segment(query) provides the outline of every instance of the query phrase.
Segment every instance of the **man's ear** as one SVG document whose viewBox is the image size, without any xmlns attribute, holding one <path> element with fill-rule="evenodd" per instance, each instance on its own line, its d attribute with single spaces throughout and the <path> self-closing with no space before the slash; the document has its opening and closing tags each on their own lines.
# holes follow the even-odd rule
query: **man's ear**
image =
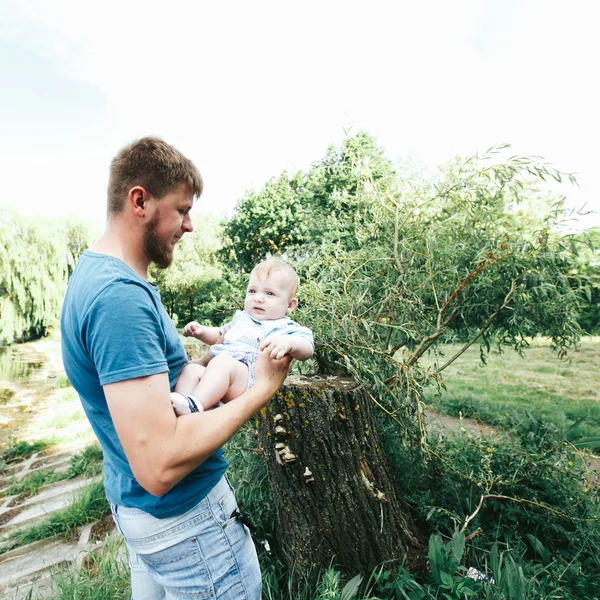
<svg viewBox="0 0 600 600">
<path fill-rule="evenodd" d="M 149 199 L 149 195 L 143 187 L 139 186 L 135 186 L 129 190 L 127 199 L 128 205 L 136 216 L 144 216 L 147 207 L 146 205 Z"/>
<path fill-rule="evenodd" d="M 296 298 L 292 298 L 289 302 L 287 309 L 287 312 L 290 313 L 297 307 L 298 303 L 298 299 Z"/>
</svg>

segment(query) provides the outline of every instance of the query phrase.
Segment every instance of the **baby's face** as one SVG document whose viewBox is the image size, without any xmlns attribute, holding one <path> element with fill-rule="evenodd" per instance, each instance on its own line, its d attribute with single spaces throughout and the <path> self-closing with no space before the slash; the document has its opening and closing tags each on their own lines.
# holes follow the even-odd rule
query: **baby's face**
<svg viewBox="0 0 600 600">
<path fill-rule="evenodd" d="M 255 319 L 259 321 L 271 320 L 275 319 L 282 318 L 296 306 L 297 300 L 291 297 L 291 286 L 289 280 L 279 272 L 274 272 L 267 276 L 264 275 L 258 276 L 252 272 L 246 294 L 244 309 L 248 313 Z"/>
</svg>

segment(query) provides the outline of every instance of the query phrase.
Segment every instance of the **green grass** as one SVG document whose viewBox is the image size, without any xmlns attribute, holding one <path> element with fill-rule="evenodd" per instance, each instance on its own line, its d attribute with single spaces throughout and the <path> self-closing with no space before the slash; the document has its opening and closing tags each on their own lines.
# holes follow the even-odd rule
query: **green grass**
<svg viewBox="0 0 600 600">
<path fill-rule="evenodd" d="M 70 461 L 69 469 L 67 473 L 68 478 L 74 478 L 81 475 L 89 477 L 99 474 L 102 470 L 103 452 L 98 444 L 92 444 L 79 453 L 73 456 Z"/>
<path fill-rule="evenodd" d="M 57 414 L 49 421 L 48 426 L 55 430 L 59 429 L 63 429 L 75 422 L 82 421 L 85 417 L 85 412 L 80 408 L 74 411 L 64 412 Z"/>
<path fill-rule="evenodd" d="M 18 440 L 13 437 L 9 437 L 7 448 L 3 450 L 0 459 L 6 463 L 13 462 L 26 459 L 35 453 L 40 451 L 52 445 L 52 442 L 48 440 L 39 440 L 32 443 L 26 441 Z"/>
<path fill-rule="evenodd" d="M 478 348 L 472 347 L 442 373 L 447 388 L 439 397 L 432 388 L 426 392 L 426 402 L 443 413 L 477 418 L 487 423 L 508 428 L 518 425 L 527 419 L 528 412 L 545 421 L 553 424 L 567 439 L 574 440 L 600 436 L 600 379 L 597 374 L 600 361 L 600 338 L 583 338 L 580 349 L 572 352 L 566 360 L 559 360 L 543 342 L 534 339 L 522 357 L 511 351 L 490 355 L 486 365 L 481 364 Z M 445 348 L 445 360 L 453 355 L 460 347 L 452 345 Z"/>
<path fill-rule="evenodd" d="M 126 553 L 123 552 L 123 543 L 121 539 L 115 540 L 108 538 L 102 547 L 88 556 L 80 567 L 75 563 L 56 569 L 53 574 L 51 590 L 44 590 L 43 595 L 30 595 L 29 600 L 103 600 L 127 600 L 131 597 L 130 576 Z"/>
<path fill-rule="evenodd" d="M 11 478 L 9 486 L 3 492 L 3 496 L 17 495 L 22 500 L 37 493 L 41 487 L 56 482 L 81 476 L 91 477 L 100 473 L 102 469 L 102 463 L 103 455 L 99 445 L 91 445 L 83 451 L 71 457 L 68 471 L 58 472 L 52 470 L 31 473 L 19 481 L 15 478 Z"/>
<path fill-rule="evenodd" d="M 53 470 L 48 471 L 31 473 L 20 481 L 15 478 L 11 478 L 9 487 L 4 490 L 3 495 L 8 496 L 14 495 L 18 496 L 18 500 L 23 500 L 37 493 L 42 486 L 62 480 L 66 478 L 66 473 L 58 473 Z"/>
<path fill-rule="evenodd" d="M 20 546 L 44 539 L 61 535 L 72 536 L 79 526 L 101 519 L 111 513 L 105 495 L 103 481 L 91 483 L 80 492 L 79 496 L 75 498 L 72 504 L 60 511 L 53 513 L 44 522 L 10 533 L 6 538 L 9 544 L 0 550 L 1 554 Z"/>
<path fill-rule="evenodd" d="M 80 402 L 76 392 L 73 388 L 67 387 L 69 388 L 57 388 L 61 390 L 61 392 L 59 395 L 59 402 L 71 403 L 76 406 Z"/>
<path fill-rule="evenodd" d="M 71 387 L 70 381 L 69 380 L 65 374 L 59 374 L 54 380 L 54 384 L 53 382 L 54 387 L 58 389 L 67 388 Z"/>
<path fill-rule="evenodd" d="M 478 598 L 493 600 L 507 599 L 514 600 L 538 600 L 541 596 L 541 584 L 546 574 L 543 569 L 533 574 L 524 574 L 520 564 L 510 554 L 497 552 L 490 565 L 490 570 L 497 583 L 481 583 L 456 575 L 454 570 L 444 569 L 445 565 L 436 564 L 437 571 L 445 573 L 446 585 L 434 583 L 420 584 L 402 568 L 393 576 L 389 563 L 378 568 L 368 576 L 345 577 L 334 568 L 327 569 L 319 576 L 317 584 L 294 591 L 288 579 L 280 583 L 263 569 L 263 600 L 397 600 L 406 598 L 410 600 L 462 599 L 468 597 L 459 593 L 471 588 Z M 26 600 L 124 600 L 130 598 L 129 571 L 122 541 L 109 538 L 101 548 L 87 557 L 80 567 L 74 563 L 54 569 L 50 591 L 45 589 L 42 596 L 31 592 Z M 551 597 L 561 598 L 565 596 L 556 595 Z"/>
</svg>

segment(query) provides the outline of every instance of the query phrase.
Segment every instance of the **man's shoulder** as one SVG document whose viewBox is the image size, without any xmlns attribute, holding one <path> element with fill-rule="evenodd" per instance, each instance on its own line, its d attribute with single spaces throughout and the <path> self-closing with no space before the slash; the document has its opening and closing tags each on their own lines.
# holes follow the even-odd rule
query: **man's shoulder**
<svg viewBox="0 0 600 600">
<path fill-rule="evenodd" d="M 117 263 L 105 259 L 98 260 L 93 257 L 82 257 L 69 282 L 61 313 L 61 324 L 78 323 L 80 327 L 92 326 L 101 320 L 99 316 L 110 316 L 115 322 L 131 324 L 132 320 L 151 318 L 153 322 L 161 321 L 160 297 L 156 289 L 137 277 L 133 277 Z"/>
<path fill-rule="evenodd" d="M 69 281 L 68 292 L 74 293 L 78 296 L 89 296 L 98 297 L 104 294 L 124 294 L 127 289 L 139 291 L 143 290 L 151 294 L 157 293 L 156 288 L 141 278 L 122 261 L 114 257 L 86 251 L 80 258 Z"/>
<path fill-rule="evenodd" d="M 137 282 L 150 285 L 138 275 L 123 261 L 116 257 L 109 255 L 96 253 L 86 249 L 79 259 L 74 270 L 72 278 L 90 277 L 94 279 L 110 279 Z"/>
</svg>

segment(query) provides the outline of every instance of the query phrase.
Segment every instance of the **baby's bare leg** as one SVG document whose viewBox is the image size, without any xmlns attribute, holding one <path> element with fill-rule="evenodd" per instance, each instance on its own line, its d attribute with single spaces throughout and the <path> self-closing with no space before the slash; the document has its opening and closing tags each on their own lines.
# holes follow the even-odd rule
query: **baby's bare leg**
<svg viewBox="0 0 600 600">
<path fill-rule="evenodd" d="M 219 354 L 210 361 L 202 378 L 192 393 L 201 403 L 206 410 L 220 401 L 226 402 L 238 397 L 246 391 L 248 379 L 248 370 L 247 366 L 227 355 Z"/>
<path fill-rule="evenodd" d="M 170 397 L 174 412 L 178 416 L 184 415 L 202 408 L 198 407 L 198 403 L 191 395 L 201 379 L 205 371 L 205 367 L 195 363 L 190 363 L 183 368 L 177 381 L 173 392 Z"/>
<path fill-rule="evenodd" d="M 206 367 L 193 363 L 189 363 L 182 370 L 175 386 L 174 391 L 183 394 L 192 394 L 194 389 L 197 387 L 199 382 L 202 378 L 206 370 Z"/>
</svg>

